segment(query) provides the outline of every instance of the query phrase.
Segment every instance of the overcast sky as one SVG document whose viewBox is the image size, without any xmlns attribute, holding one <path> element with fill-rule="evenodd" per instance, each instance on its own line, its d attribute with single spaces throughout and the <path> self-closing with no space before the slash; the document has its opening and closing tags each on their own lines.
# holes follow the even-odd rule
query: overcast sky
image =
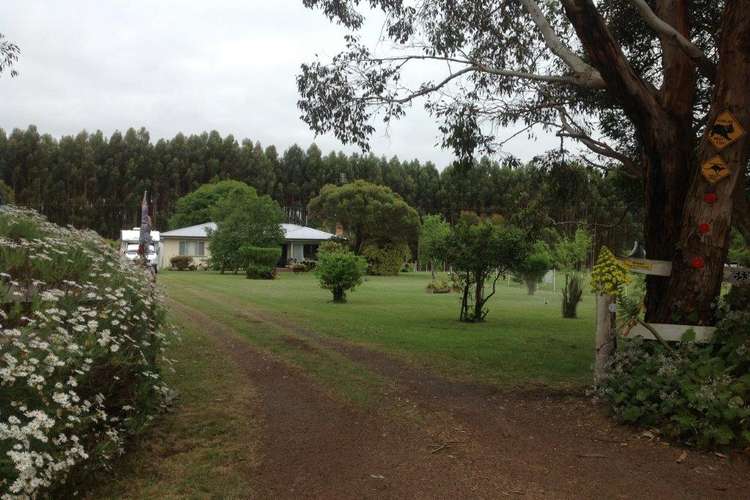
<svg viewBox="0 0 750 500">
<path fill-rule="evenodd" d="M 276 145 L 281 151 L 295 142 L 305 147 L 314 141 L 327 153 L 330 149 L 353 151 L 330 136 L 315 136 L 299 118 L 295 78 L 301 63 L 312 61 L 317 53 L 327 61 L 343 47 L 343 30 L 326 19 L 320 12 L 303 8 L 301 0 L 124 0 L 120 1 L 66 0 L 1 0 L 0 5 L 0 32 L 21 47 L 18 78 L 0 77 L 0 127 L 8 131 L 34 124 L 42 131 L 56 136 L 100 129 L 106 134 L 132 127 L 146 126 L 154 140 L 181 132 L 188 134 L 210 130 Z M 439 150 L 437 124 L 417 105 L 387 132 L 380 125 L 371 145 L 375 154 L 432 161 L 441 169 L 453 160 L 450 151 Z M 520 136 L 506 145 L 503 151 L 527 159 L 559 144 L 555 138 L 542 132 L 535 142 Z M 376 19 L 365 28 L 363 39 L 373 45 L 378 42 L 380 24 Z M 500 135 L 512 135 L 512 129 Z"/>
</svg>

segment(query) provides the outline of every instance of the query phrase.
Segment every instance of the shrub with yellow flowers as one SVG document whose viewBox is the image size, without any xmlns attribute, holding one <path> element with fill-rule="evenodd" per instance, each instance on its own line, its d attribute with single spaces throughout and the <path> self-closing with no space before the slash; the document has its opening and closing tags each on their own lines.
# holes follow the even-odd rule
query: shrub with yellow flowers
<svg viewBox="0 0 750 500">
<path fill-rule="evenodd" d="M 611 251 L 604 245 L 600 251 L 597 261 L 593 268 L 591 280 L 592 290 L 596 293 L 604 294 L 616 297 L 620 297 L 624 286 L 628 284 L 631 280 L 625 265 L 615 257 Z"/>
</svg>

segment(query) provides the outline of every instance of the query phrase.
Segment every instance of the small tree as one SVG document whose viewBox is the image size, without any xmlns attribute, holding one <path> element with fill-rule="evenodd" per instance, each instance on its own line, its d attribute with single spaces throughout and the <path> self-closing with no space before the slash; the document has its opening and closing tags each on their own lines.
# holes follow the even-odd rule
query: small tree
<svg viewBox="0 0 750 500">
<path fill-rule="evenodd" d="M 247 279 L 273 279 L 275 276 L 275 266 L 281 256 L 281 249 L 279 246 L 269 247 L 259 247 L 251 245 L 243 245 L 240 249 L 240 253 L 246 272 Z"/>
<path fill-rule="evenodd" d="M 349 250 L 342 247 L 336 249 L 332 247 L 324 251 L 319 251 L 315 274 L 319 278 L 321 287 L 330 290 L 333 295 L 333 303 L 346 303 L 346 292 L 361 284 L 367 265 L 365 259 L 356 255 Z"/>
<path fill-rule="evenodd" d="M 552 266 L 552 256 L 548 245 L 542 241 L 539 241 L 534 244 L 532 252 L 522 261 L 517 270 L 517 277 L 526 284 L 529 295 L 534 295 L 538 284 Z"/>
<path fill-rule="evenodd" d="M 446 246 L 451 230 L 450 225 L 445 221 L 441 215 L 428 215 L 423 218 L 420 230 L 419 241 L 419 248 L 420 260 L 429 262 L 433 280 L 435 280 L 435 269 L 438 262 L 444 260 L 447 250 Z"/>
<path fill-rule="evenodd" d="M 591 246 L 591 237 L 584 228 L 577 229 L 573 238 L 565 237 L 560 239 L 554 249 L 554 255 L 555 267 L 565 273 L 565 284 L 562 290 L 562 314 L 564 318 L 577 318 L 577 305 L 581 300 L 583 289 L 582 285 L 583 279 L 582 271 L 585 264 L 588 252 Z"/>
<path fill-rule="evenodd" d="M 485 305 L 495 293 L 497 281 L 508 272 L 518 267 L 526 257 L 528 251 L 523 232 L 516 228 L 497 221 L 481 221 L 477 216 L 465 215 L 454 228 L 448 240 L 448 259 L 454 268 L 456 275 L 454 281 L 461 287 L 461 304 L 459 320 L 467 322 L 482 322 L 488 313 Z M 486 280 L 491 280 L 492 288 L 490 294 L 485 294 L 485 284 Z"/>
<path fill-rule="evenodd" d="M 224 199 L 220 200 L 212 210 L 212 218 L 216 221 L 217 227 L 209 236 L 212 264 L 223 272 L 226 269 L 236 270 L 242 268 L 247 269 L 248 255 L 243 252 L 243 247 L 265 248 L 280 247 L 284 240 L 284 235 L 280 225 L 283 220 L 283 213 L 277 203 L 267 196 L 258 197 L 254 190 L 247 192 L 242 190 L 232 192 Z"/>
</svg>

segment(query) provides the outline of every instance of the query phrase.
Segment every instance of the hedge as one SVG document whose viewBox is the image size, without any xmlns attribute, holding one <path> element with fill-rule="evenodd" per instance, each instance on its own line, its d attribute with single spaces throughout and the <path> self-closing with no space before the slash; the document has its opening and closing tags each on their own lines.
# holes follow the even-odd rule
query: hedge
<svg viewBox="0 0 750 500">
<path fill-rule="evenodd" d="M 63 485 L 106 465 L 124 450 L 124 445 L 129 436 L 142 429 L 165 404 L 169 391 L 162 381 L 158 368 L 167 336 L 164 324 L 164 310 L 160 304 L 156 287 L 147 273 L 121 257 L 118 252 L 93 232 L 56 226 L 32 211 L 5 206 L 0 208 L 0 416 L 0 496 L 5 499 L 68 495 Z"/>
</svg>

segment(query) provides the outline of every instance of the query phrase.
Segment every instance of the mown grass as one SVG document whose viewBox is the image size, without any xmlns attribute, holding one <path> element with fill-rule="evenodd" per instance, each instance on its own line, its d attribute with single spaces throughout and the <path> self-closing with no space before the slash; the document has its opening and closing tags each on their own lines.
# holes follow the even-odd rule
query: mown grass
<svg viewBox="0 0 750 500">
<path fill-rule="evenodd" d="M 319 345 L 314 339 L 300 335 L 293 330 L 269 321 L 263 321 L 256 319 L 248 308 L 248 304 L 223 295 L 205 294 L 202 290 L 192 287 L 174 287 L 169 292 L 171 298 L 188 307 L 199 311 L 222 325 L 230 328 L 233 334 L 249 342 L 254 346 L 288 365 L 298 369 L 315 380 L 334 397 L 365 407 L 377 405 L 385 382 L 382 377 L 354 363 L 343 355 Z"/>
<path fill-rule="evenodd" d="M 106 478 L 97 478 L 98 486 L 87 494 L 87 498 L 130 498 L 134 499 L 155 498 L 246 498 L 252 494 L 251 468 L 259 461 L 260 423 L 254 411 L 258 406 L 257 396 L 249 382 L 206 335 L 184 318 L 173 316 L 182 333 L 182 341 L 169 346 L 168 356 L 176 360 L 175 373 L 165 373 L 168 383 L 180 393 L 174 412 L 159 417 L 152 428 L 139 437 L 123 459 L 115 465 L 115 474 Z"/>
<path fill-rule="evenodd" d="M 579 319 L 562 319 L 560 311 L 560 295 L 549 290 L 542 290 L 532 297 L 519 285 L 502 283 L 489 305 L 490 313 L 485 324 L 465 324 L 457 321 L 458 301 L 456 294 L 436 295 L 425 293 L 425 287 L 431 277 L 425 273 L 406 273 L 396 277 L 371 277 L 356 291 L 350 294 L 348 304 L 332 304 L 330 292 L 320 289 L 312 274 L 295 275 L 284 273 L 275 281 L 249 280 L 239 275 L 222 275 L 210 272 L 163 272 L 159 277 L 170 296 L 208 313 L 225 317 L 223 321 L 265 346 L 284 350 L 276 332 L 257 333 L 239 311 L 256 309 L 271 312 L 321 334 L 360 344 L 398 356 L 447 376 L 502 385 L 580 385 L 590 381 L 593 355 L 594 313 L 594 297 L 587 293 L 579 307 Z M 346 376 L 353 368 L 347 367 L 344 371 L 330 377 Z M 324 361 L 317 368 L 326 372 Z"/>
</svg>

